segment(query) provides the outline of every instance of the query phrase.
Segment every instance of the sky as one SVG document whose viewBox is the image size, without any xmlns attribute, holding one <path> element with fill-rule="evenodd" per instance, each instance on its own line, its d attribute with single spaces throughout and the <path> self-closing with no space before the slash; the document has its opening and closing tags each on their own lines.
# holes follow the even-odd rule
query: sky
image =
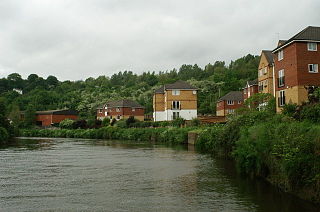
<svg viewBox="0 0 320 212">
<path fill-rule="evenodd" d="M 11 73 L 19 73 L 25 78 L 30 74 L 34 73 L 45 78 L 49 75 L 54 75 L 60 80 L 83 80 L 89 77 L 97 77 L 101 75 L 111 76 L 112 74 L 127 70 L 138 74 L 147 71 L 164 71 L 179 67 L 183 64 L 197 64 L 202 67 L 209 63 L 220 61 L 230 62 L 248 54 L 259 55 L 262 49 L 274 49 L 278 39 L 288 39 L 308 26 L 320 26 L 320 0 L 314 0 L 206 0 L 0 0 L 0 78 L 5 77 Z"/>
</svg>

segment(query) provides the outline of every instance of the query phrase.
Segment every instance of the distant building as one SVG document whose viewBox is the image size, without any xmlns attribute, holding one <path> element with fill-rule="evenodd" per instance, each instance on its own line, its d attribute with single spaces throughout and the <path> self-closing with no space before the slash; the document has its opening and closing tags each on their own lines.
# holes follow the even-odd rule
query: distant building
<svg viewBox="0 0 320 212">
<path fill-rule="evenodd" d="M 277 106 L 277 112 L 281 112 L 283 105 L 290 103 L 301 104 L 308 101 L 308 91 L 320 86 L 320 75 L 319 71 L 320 57 L 320 27 L 315 27 L 309 26 L 288 40 L 279 42 L 278 47 L 273 50 L 274 58 L 274 74 L 276 81 L 275 90 Z"/>
<path fill-rule="evenodd" d="M 142 121 L 144 120 L 144 107 L 142 106 L 138 103 L 132 100 L 126 99 L 122 100 L 120 100 L 108 102 L 104 105 L 97 108 L 97 119 L 101 120 L 105 118 L 113 119 L 114 118 L 117 120 L 123 119 L 127 119 L 132 116 L 136 119 Z"/>
<path fill-rule="evenodd" d="M 272 51 L 267 50 L 263 50 L 261 54 L 260 59 L 258 71 L 258 87 L 259 93 L 269 93 L 274 96 L 275 96 L 274 90 L 274 84 L 273 67 L 274 69 L 273 55 Z"/>
<path fill-rule="evenodd" d="M 62 121 L 66 119 L 70 119 L 74 120 L 78 119 L 78 112 L 74 110 L 65 109 L 63 110 L 56 110 L 40 111 L 36 111 L 36 124 L 40 126 L 50 126 L 54 124 L 58 124 Z"/>
<path fill-rule="evenodd" d="M 21 96 L 23 94 L 23 90 L 15 88 L 12 90 L 20 94 Z"/>
<path fill-rule="evenodd" d="M 257 93 L 258 93 L 258 80 L 256 79 L 257 80 L 247 81 L 246 85 L 243 89 L 243 101 L 244 101 L 253 95 Z"/>
<path fill-rule="evenodd" d="M 193 87 L 189 83 L 182 81 L 178 81 L 172 84 L 167 84 L 156 90 L 155 91 L 153 97 L 153 121 L 170 121 L 175 119 L 179 117 L 183 118 L 186 120 L 192 120 L 193 118 L 197 118 L 197 88 Z"/>
<path fill-rule="evenodd" d="M 225 116 L 229 114 L 233 114 L 235 111 L 237 109 L 243 106 L 243 92 L 239 91 L 232 91 L 227 94 L 219 99 L 217 102 L 216 115 L 219 116 Z"/>
</svg>

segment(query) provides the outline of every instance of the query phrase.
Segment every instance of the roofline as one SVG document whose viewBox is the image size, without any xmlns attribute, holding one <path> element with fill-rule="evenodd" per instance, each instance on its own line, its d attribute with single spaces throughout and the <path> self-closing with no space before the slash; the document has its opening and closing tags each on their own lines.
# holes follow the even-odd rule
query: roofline
<svg viewBox="0 0 320 212">
<path fill-rule="evenodd" d="M 310 40 L 293 40 L 283 45 L 276 48 L 277 49 L 272 50 L 272 53 L 275 53 L 281 49 L 282 49 L 287 46 L 290 45 L 295 42 L 309 42 L 320 43 L 320 41 Z"/>
<path fill-rule="evenodd" d="M 200 90 L 196 88 L 192 89 L 176 88 L 166 88 L 163 90 Z"/>
</svg>

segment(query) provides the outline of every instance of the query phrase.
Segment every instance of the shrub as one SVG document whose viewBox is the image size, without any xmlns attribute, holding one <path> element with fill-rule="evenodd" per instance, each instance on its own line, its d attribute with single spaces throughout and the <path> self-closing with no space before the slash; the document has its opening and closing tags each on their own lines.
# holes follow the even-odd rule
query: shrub
<svg viewBox="0 0 320 212">
<path fill-rule="evenodd" d="M 70 119 L 66 119 L 64 120 L 59 123 L 59 127 L 63 129 L 72 129 L 73 127 L 73 125 L 74 121 Z"/>
<path fill-rule="evenodd" d="M 126 120 L 122 119 L 122 120 L 117 121 L 116 126 L 120 128 L 127 128 L 127 125 Z"/>
<path fill-rule="evenodd" d="M 113 125 L 118 121 L 114 118 L 113 118 L 110 124 L 111 126 L 115 126 Z"/>
<path fill-rule="evenodd" d="M 191 126 L 200 126 L 201 123 L 199 119 L 197 118 L 193 118 L 190 123 Z"/>
<path fill-rule="evenodd" d="M 102 124 L 100 124 L 104 127 L 111 125 L 110 124 L 110 119 L 109 118 L 105 118 L 102 120 Z"/>
<path fill-rule="evenodd" d="M 0 127 L 0 144 L 3 144 L 7 142 L 9 138 L 9 135 L 6 129 L 2 127 Z"/>
<path fill-rule="evenodd" d="M 172 121 L 172 126 L 176 127 L 180 127 L 184 125 L 185 123 L 185 119 L 184 119 L 180 117 L 175 119 Z"/>
<path fill-rule="evenodd" d="M 310 121 L 314 123 L 320 123 L 320 104 L 311 104 L 309 105 L 305 105 L 302 109 L 300 113 L 300 116 L 302 120 L 306 120 Z"/>
<path fill-rule="evenodd" d="M 288 104 L 284 105 L 282 112 L 282 114 L 292 117 L 294 117 L 297 111 L 297 104 Z"/>
</svg>

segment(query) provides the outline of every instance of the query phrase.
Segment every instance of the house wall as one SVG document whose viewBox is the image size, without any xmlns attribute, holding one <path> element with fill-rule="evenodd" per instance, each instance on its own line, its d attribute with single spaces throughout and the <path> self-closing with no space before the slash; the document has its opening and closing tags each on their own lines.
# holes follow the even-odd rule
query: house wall
<svg viewBox="0 0 320 212">
<path fill-rule="evenodd" d="M 244 101 L 253 95 L 257 93 L 258 93 L 258 86 L 256 85 L 252 85 L 252 86 L 244 88 L 243 93 L 243 97 Z"/>
<path fill-rule="evenodd" d="M 144 108 L 135 108 L 135 112 L 134 110 L 133 112 L 131 107 L 127 107 L 121 108 L 120 106 L 119 111 L 117 111 L 117 108 L 108 108 L 107 111 L 107 117 L 111 119 L 116 118 L 116 120 L 119 115 L 121 117 L 118 119 L 126 119 L 130 117 L 131 116 L 135 116 L 133 117 L 141 121 L 145 120 L 144 119 Z"/>
<path fill-rule="evenodd" d="M 197 109 L 197 94 L 193 94 L 193 91 L 191 90 L 180 90 L 180 95 L 172 95 L 172 90 L 167 90 L 165 93 L 166 100 L 165 109 L 171 109 L 173 100 L 174 101 L 180 101 L 180 105 L 181 109 L 188 110 L 192 110 Z"/>
<path fill-rule="evenodd" d="M 62 121 L 66 119 L 70 119 L 75 120 L 79 117 L 76 115 L 60 115 L 44 114 L 38 114 L 40 115 L 36 115 L 36 121 L 38 122 L 42 122 L 42 126 L 49 126 L 53 123 L 60 123 Z"/>
<path fill-rule="evenodd" d="M 225 116 L 229 114 L 228 111 L 228 109 L 232 109 L 235 110 L 243 106 L 243 102 L 242 100 L 240 104 L 239 105 L 238 101 L 234 101 L 234 104 L 233 105 L 229 105 L 228 106 L 227 101 L 223 100 L 225 101 L 221 101 L 217 103 L 216 115 L 219 116 Z"/>
<path fill-rule="evenodd" d="M 302 104 L 300 103 L 308 101 L 308 96 L 307 91 L 304 86 L 320 86 L 320 73 L 309 73 L 308 64 L 317 64 L 320 68 L 320 46 L 318 42 L 317 47 L 317 51 L 308 51 L 307 46 L 307 42 L 295 42 L 284 48 L 284 56 L 283 60 L 279 61 L 278 60 L 277 54 L 274 55 L 275 63 L 276 90 L 277 112 L 281 112 L 282 108 L 278 106 L 279 91 L 284 89 L 286 98 L 286 104 L 291 103 Z M 278 70 L 284 69 L 285 82 L 284 86 L 279 88 L 278 83 Z"/>
<path fill-rule="evenodd" d="M 269 93 L 273 95 L 273 68 L 272 64 L 269 64 L 266 57 L 264 53 L 262 53 L 259 65 L 258 72 L 266 67 L 267 73 L 261 76 L 260 77 L 258 73 L 258 82 L 262 82 L 266 80 L 268 81 L 265 88 L 265 86 L 264 85 L 262 90 L 259 90 L 259 86 L 258 88 L 258 92 L 263 93 Z"/>
<path fill-rule="evenodd" d="M 97 109 L 96 112 L 97 119 L 101 120 L 105 118 L 105 116 L 106 118 L 105 109 Z"/>
<path fill-rule="evenodd" d="M 156 94 L 158 93 L 154 94 L 153 99 L 153 111 L 164 111 L 165 109 L 165 95 L 163 94 Z"/>
</svg>

